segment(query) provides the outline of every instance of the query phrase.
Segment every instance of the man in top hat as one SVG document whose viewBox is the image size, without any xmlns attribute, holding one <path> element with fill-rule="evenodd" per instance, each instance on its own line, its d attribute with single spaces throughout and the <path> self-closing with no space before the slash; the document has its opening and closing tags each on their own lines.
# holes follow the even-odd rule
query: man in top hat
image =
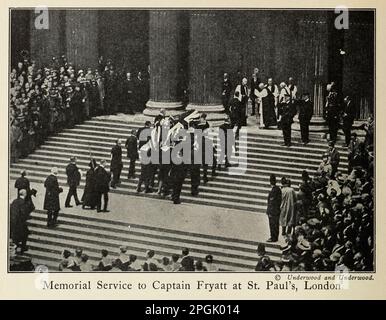
<svg viewBox="0 0 386 320">
<path fill-rule="evenodd" d="M 130 133 L 126 141 L 125 145 L 127 152 L 127 158 L 128 158 L 130 162 L 128 172 L 128 179 L 134 178 L 135 176 L 135 163 L 138 158 L 139 158 L 137 146 L 138 142 L 138 140 L 136 136 L 136 132 L 133 128 Z"/>
<path fill-rule="evenodd" d="M 351 132 L 352 126 L 354 122 L 356 110 L 355 106 L 352 102 L 350 96 L 346 96 L 344 99 L 343 103 L 343 107 L 342 114 L 343 124 L 342 128 L 345 136 L 345 145 L 348 146 L 350 142 L 351 136 Z"/>
<path fill-rule="evenodd" d="M 270 179 L 270 183 L 272 188 L 268 195 L 267 210 L 268 220 L 269 218 L 270 237 L 266 242 L 277 242 L 279 234 L 279 221 L 281 209 L 280 206 L 281 206 L 282 196 L 281 190 L 276 184 L 276 176 L 273 174 L 271 174 Z"/>
<path fill-rule="evenodd" d="M 13 242 L 20 248 L 21 252 L 28 250 L 27 246 L 28 230 L 27 221 L 28 215 L 26 211 L 25 200 L 28 192 L 24 189 L 18 190 L 18 197 L 11 203 L 10 208 L 10 236 Z"/>
<path fill-rule="evenodd" d="M 313 113 L 313 103 L 311 102 L 309 93 L 305 93 L 304 92 L 302 101 L 300 101 L 299 106 L 299 112 L 298 116 L 300 127 L 301 133 L 301 137 L 302 141 L 305 145 L 309 143 L 309 127 Z"/>
<path fill-rule="evenodd" d="M 115 146 L 112 147 L 111 152 L 111 157 L 110 168 L 112 176 L 111 187 L 115 189 L 116 185 L 120 183 L 120 177 L 123 166 L 122 157 L 122 152 L 121 143 L 119 139 L 117 139 L 116 142 Z"/>
<path fill-rule="evenodd" d="M 47 227 L 53 227 L 57 224 L 57 220 L 60 209 L 60 203 L 59 194 L 64 190 L 59 186 L 57 177 L 58 169 L 54 166 L 51 170 L 51 174 L 47 177 L 45 181 L 44 186 L 46 190 L 44 201 L 44 210 L 47 210 Z"/>
<path fill-rule="evenodd" d="M 96 183 L 95 188 L 97 200 L 97 212 L 109 212 L 107 209 L 108 202 L 109 182 L 110 184 L 111 175 L 106 171 L 105 166 L 106 163 L 105 160 L 101 160 L 99 164 L 95 170 L 95 181 Z M 102 195 L 104 200 L 104 206 L 102 211 L 101 209 L 101 202 Z"/>
<path fill-rule="evenodd" d="M 70 205 L 71 197 L 74 197 L 75 202 L 77 206 L 82 204 L 79 200 L 77 193 L 77 187 L 80 183 L 81 178 L 81 174 L 76 164 L 76 159 L 73 155 L 70 159 L 70 163 L 66 166 L 67 183 L 69 187 L 68 193 L 65 202 L 65 207 L 67 208 L 71 208 L 72 206 Z"/>
</svg>

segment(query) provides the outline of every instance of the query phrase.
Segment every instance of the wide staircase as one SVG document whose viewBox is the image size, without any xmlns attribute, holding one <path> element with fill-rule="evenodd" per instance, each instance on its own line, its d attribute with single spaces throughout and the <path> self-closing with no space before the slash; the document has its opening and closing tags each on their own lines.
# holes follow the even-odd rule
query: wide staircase
<svg viewBox="0 0 386 320">
<path fill-rule="evenodd" d="M 131 224 L 128 232 L 128 225 L 120 222 L 80 216 L 73 214 L 62 214 L 60 224 L 56 229 L 45 228 L 45 214 L 37 209 L 33 214 L 30 224 L 29 254 L 33 256 L 35 263 L 43 263 L 55 271 L 62 249 L 81 247 L 90 255 L 92 261 L 98 259 L 102 247 L 116 253 L 118 246 L 124 243 L 129 245 L 129 250 L 143 260 L 147 249 L 154 249 L 160 257 L 174 253 L 180 253 L 183 247 L 191 248 L 193 257 L 201 258 L 210 253 L 215 256 L 216 261 L 222 270 L 251 271 L 256 263 L 255 257 L 256 243 L 235 239 L 231 239 L 150 227 Z M 205 185 L 200 185 L 200 193 L 197 198 L 190 195 L 190 177 L 185 180 L 180 201 L 219 207 L 250 211 L 256 214 L 265 214 L 267 193 L 270 191 L 269 176 L 272 172 L 279 177 L 290 177 L 295 188 L 300 183 L 301 173 L 305 168 L 312 175 L 320 162 L 322 153 L 327 149 L 326 142 L 316 137 L 312 137 L 312 142 L 305 146 L 297 138 L 293 138 L 293 145 L 289 148 L 282 146 L 282 137 L 265 131 L 261 134 L 248 132 L 248 146 L 239 145 L 237 149 L 240 161 L 247 164 L 246 172 L 234 168 L 231 176 L 227 170 L 218 171 L 216 176 Z M 21 169 L 27 169 L 30 181 L 42 184 L 53 166 L 57 166 L 59 170 L 58 178 L 61 185 L 66 183 L 65 168 L 71 155 L 77 156 L 77 165 L 83 172 L 87 171 L 91 153 L 95 159 L 105 159 L 109 162 L 111 149 L 117 138 L 126 139 L 129 131 L 140 127 L 142 123 L 111 119 L 95 118 L 71 129 L 67 129 L 55 136 L 50 137 L 40 148 L 26 158 L 11 166 L 10 171 L 10 179 L 17 179 Z M 123 157 L 124 167 L 122 174 L 122 182 L 118 188 L 110 191 L 114 193 L 150 197 L 157 197 L 156 194 L 136 193 L 140 164 L 136 165 L 136 179 L 127 180 L 128 160 Z M 347 150 L 338 146 L 341 156 L 340 170 L 347 171 Z M 268 255 L 277 260 L 280 254 L 278 245 L 267 244 Z M 79 187 L 84 188 L 84 177 Z"/>
</svg>

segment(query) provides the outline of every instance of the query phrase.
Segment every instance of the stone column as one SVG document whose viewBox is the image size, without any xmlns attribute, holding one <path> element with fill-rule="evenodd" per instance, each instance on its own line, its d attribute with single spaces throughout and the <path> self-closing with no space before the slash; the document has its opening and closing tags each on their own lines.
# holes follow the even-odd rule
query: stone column
<svg viewBox="0 0 386 320">
<path fill-rule="evenodd" d="M 223 74 L 222 61 L 222 55 L 225 49 L 221 47 L 221 29 L 219 24 L 218 13 L 214 12 L 197 11 L 190 14 L 190 33 L 189 56 L 189 69 L 190 73 L 189 86 L 189 104 L 186 110 L 195 110 L 207 113 L 208 117 L 207 119 L 213 121 L 223 121 L 225 118 L 224 108 L 221 101 L 221 95 Z"/>
<path fill-rule="evenodd" d="M 66 36 L 66 53 L 68 61 L 73 63 L 78 68 L 88 68 L 86 67 L 96 68 L 98 64 L 98 58 L 99 54 L 98 45 L 98 10 L 85 10 L 83 9 L 79 10 L 70 10 L 66 11 L 66 28 L 65 32 Z"/>
<path fill-rule="evenodd" d="M 179 57 L 180 43 L 182 39 L 181 33 L 182 33 L 180 12 L 172 10 L 159 10 L 150 12 L 149 27 L 149 50 L 150 72 L 150 98 L 143 113 L 145 116 L 156 116 L 161 109 L 165 109 L 167 115 L 173 115 L 181 113 L 185 110 L 179 88 L 180 74 L 180 69 L 181 65 Z"/>
<path fill-rule="evenodd" d="M 37 29 L 35 25 L 35 20 L 38 15 L 31 9 L 30 27 L 31 47 L 31 58 L 37 61 L 38 66 L 45 65 L 50 65 L 52 62 L 52 57 L 59 57 L 65 53 L 65 10 L 50 9 L 48 12 L 48 29 Z"/>
</svg>

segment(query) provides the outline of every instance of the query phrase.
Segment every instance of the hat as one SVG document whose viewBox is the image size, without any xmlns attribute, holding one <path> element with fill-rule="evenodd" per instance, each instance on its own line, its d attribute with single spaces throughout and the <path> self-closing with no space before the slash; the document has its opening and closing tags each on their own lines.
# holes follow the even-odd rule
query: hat
<svg viewBox="0 0 386 320">
<path fill-rule="evenodd" d="M 303 251 L 307 251 L 311 250 L 311 246 L 309 242 L 310 241 L 308 241 L 304 239 L 303 239 L 299 241 L 297 245 L 298 248 Z"/>
<path fill-rule="evenodd" d="M 78 74 L 83 73 L 83 70 L 81 68 L 78 72 Z"/>
<path fill-rule="evenodd" d="M 319 220 L 316 218 L 312 218 L 308 220 L 307 223 L 307 224 L 311 226 L 315 226 L 319 224 L 320 224 L 320 220 Z"/>
<path fill-rule="evenodd" d="M 338 182 L 334 180 L 329 180 L 328 182 L 327 193 L 330 197 L 332 190 L 335 190 L 336 192 L 336 196 L 339 196 L 341 193 L 341 189 Z"/>
<path fill-rule="evenodd" d="M 51 174 L 55 175 L 55 177 L 58 173 L 58 168 L 57 167 L 53 167 L 51 170 Z"/>
<path fill-rule="evenodd" d="M 330 255 L 330 260 L 334 262 L 338 262 L 341 256 L 341 254 L 337 252 L 335 252 Z"/>
</svg>

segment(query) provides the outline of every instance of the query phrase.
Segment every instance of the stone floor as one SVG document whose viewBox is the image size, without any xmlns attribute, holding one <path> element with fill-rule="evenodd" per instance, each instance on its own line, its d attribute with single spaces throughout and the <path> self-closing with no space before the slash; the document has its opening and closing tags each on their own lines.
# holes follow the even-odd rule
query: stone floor
<svg viewBox="0 0 386 320">
<path fill-rule="evenodd" d="M 82 210 L 81 207 L 64 208 L 64 202 L 68 188 L 65 186 L 61 186 L 64 190 L 60 197 L 61 211 L 79 215 L 88 215 L 91 217 L 97 217 L 105 219 L 172 229 L 225 237 L 256 241 L 263 241 L 267 240 L 269 236 L 268 221 L 266 215 L 238 210 L 186 203 L 175 205 L 169 200 L 162 200 L 118 194 L 109 194 L 109 213 L 98 213 L 94 210 Z M 43 205 L 45 190 L 43 186 L 32 182 L 30 186 L 38 191 L 37 197 L 33 199 L 36 209 L 42 209 Z M 12 179 L 9 184 L 9 200 L 12 201 L 16 195 L 16 190 Z M 78 192 L 78 196 L 81 197 L 83 191 L 81 188 Z"/>
</svg>

